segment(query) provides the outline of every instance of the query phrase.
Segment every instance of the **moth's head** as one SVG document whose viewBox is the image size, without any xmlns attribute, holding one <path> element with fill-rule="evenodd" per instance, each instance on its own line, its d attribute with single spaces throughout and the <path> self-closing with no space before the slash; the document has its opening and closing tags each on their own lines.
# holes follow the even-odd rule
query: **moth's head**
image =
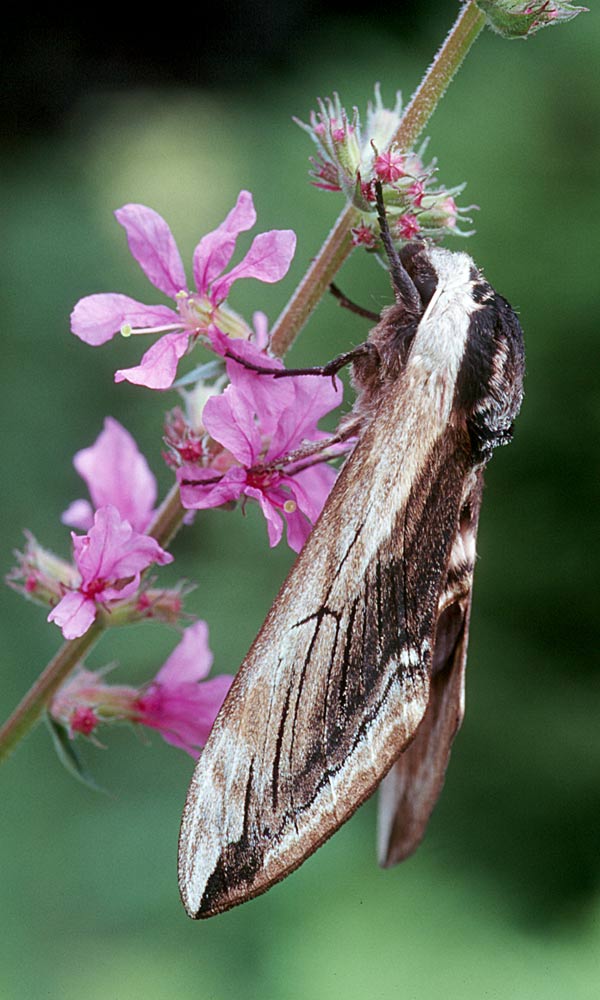
<svg viewBox="0 0 600 1000">
<path fill-rule="evenodd" d="M 400 263 L 406 275 L 405 283 L 409 281 L 415 291 L 410 300 L 416 304 L 420 314 L 424 313 L 435 292 L 439 281 L 437 270 L 432 260 L 430 249 L 423 243 L 413 242 L 405 245 L 400 251 L 399 255 Z M 403 295 L 403 289 L 394 285 L 396 300 L 406 305 Z"/>
<path fill-rule="evenodd" d="M 467 254 L 459 251 L 453 251 L 419 242 L 414 242 L 404 245 L 398 255 L 398 264 L 403 276 L 399 287 L 395 281 L 395 272 L 391 274 L 397 303 L 406 308 L 416 310 L 418 319 L 426 311 L 436 292 L 443 292 L 448 298 L 468 296 L 478 303 L 484 303 L 494 297 L 494 291 Z M 406 285 L 410 285 L 410 295 L 406 294 Z"/>
</svg>

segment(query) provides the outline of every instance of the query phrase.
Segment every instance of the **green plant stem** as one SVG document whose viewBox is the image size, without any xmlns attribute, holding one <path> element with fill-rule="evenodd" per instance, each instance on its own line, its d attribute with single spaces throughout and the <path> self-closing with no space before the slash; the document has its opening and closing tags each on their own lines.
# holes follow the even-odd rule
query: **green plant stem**
<svg viewBox="0 0 600 1000">
<path fill-rule="evenodd" d="M 404 149 L 414 145 L 485 22 L 485 15 L 470 1 L 462 6 L 455 23 L 405 110 L 393 141 Z M 275 354 L 284 356 L 352 249 L 351 230 L 358 220 L 358 212 L 349 204 L 342 212 L 314 261 L 273 328 L 272 347 Z M 64 643 L 0 731 L 0 761 L 6 758 L 18 742 L 39 719 L 53 694 L 102 635 L 107 625 L 99 618 L 81 638 Z M 148 531 L 162 547 L 166 547 L 183 523 L 185 512 L 180 504 L 178 487 L 174 486 L 165 499 Z"/>
<path fill-rule="evenodd" d="M 455 23 L 434 58 L 420 84 L 403 113 L 401 121 L 392 141 L 404 150 L 411 148 L 417 141 L 471 47 L 486 23 L 486 16 L 474 2 L 466 2 L 462 7 Z"/>
<path fill-rule="evenodd" d="M 97 620 L 80 638 L 64 643 L 49 663 L 7 721 L 0 730 L 0 762 L 8 757 L 16 745 L 38 721 L 50 699 L 79 661 L 83 658 L 96 642 L 105 629 Z"/>
<path fill-rule="evenodd" d="M 485 24 L 485 16 L 472 1 L 462 6 L 456 21 L 406 108 L 392 142 L 404 150 L 412 147 L 418 139 L 473 43 Z M 346 205 L 313 262 L 273 327 L 270 347 L 276 355 L 282 356 L 287 352 L 352 249 L 350 231 L 358 220 L 358 213 L 352 205 Z"/>
</svg>

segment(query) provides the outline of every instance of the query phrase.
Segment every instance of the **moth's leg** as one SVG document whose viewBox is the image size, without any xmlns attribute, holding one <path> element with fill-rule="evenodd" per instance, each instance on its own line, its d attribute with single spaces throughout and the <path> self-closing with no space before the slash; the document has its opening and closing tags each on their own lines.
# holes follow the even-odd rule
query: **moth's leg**
<svg viewBox="0 0 600 1000">
<path fill-rule="evenodd" d="M 261 467 L 261 471 L 267 471 L 284 466 L 295 465 L 294 473 L 317 463 L 337 456 L 335 455 L 326 455 L 327 451 L 339 444 L 343 443 L 359 434 L 363 420 L 357 416 L 349 420 L 334 434 L 321 440 L 308 443 L 277 459 L 277 461 Z"/>
<path fill-rule="evenodd" d="M 336 284 L 330 283 L 329 289 L 333 296 L 338 299 L 340 306 L 349 310 L 376 323 L 380 321 L 380 315 L 372 311 L 360 306 L 349 299 L 339 288 Z"/>
<path fill-rule="evenodd" d="M 260 374 L 269 375 L 276 379 L 307 375 L 315 375 L 333 378 L 343 367 L 358 360 L 368 359 L 377 366 L 379 359 L 379 353 L 375 345 L 369 342 L 364 342 L 351 350 L 340 355 L 324 365 L 306 368 L 280 369 L 274 369 L 256 364 L 236 356 L 231 349 L 225 352 L 225 357 L 230 358 L 244 367 Z"/>
</svg>

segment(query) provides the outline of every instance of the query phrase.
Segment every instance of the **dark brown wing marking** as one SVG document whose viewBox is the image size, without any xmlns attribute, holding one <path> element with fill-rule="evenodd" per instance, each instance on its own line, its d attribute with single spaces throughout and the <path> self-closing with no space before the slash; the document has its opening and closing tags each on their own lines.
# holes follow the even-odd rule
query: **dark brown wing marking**
<svg viewBox="0 0 600 1000">
<path fill-rule="evenodd" d="M 399 757 L 380 785 L 378 810 L 378 853 L 380 865 L 387 867 L 402 861 L 415 850 L 423 838 L 430 816 L 442 790 L 452 743 L 464 716 L 464 683 L 471 604 L 476 535 L 482 492 L 482 471 L 475 476 L 475 481 L 461 513 L 460 523 L 452 550 L 446 585 L 440 599 L 432 663 L 432 675 L 428 708 L 412 743 Z"/>
</svg>

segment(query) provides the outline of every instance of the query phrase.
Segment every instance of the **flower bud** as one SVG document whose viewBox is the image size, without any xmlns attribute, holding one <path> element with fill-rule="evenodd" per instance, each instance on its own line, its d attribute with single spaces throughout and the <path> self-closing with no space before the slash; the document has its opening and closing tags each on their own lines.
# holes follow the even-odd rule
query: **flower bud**
<svg viewBox="0 0 600 1000">
<path fill-rule="evenodd" d="M 26 532 L 26 545 L 23 552 L 16 551 L 17 564 L 7 576 L 6 581 L 10 587 L 39 604 L 52 607 L 60 601 L 66 589 L 77 586 L 80 578 L 76 567 L 43 548 L 30 533 Z"/>
<path fill-rule="evenodd" d="M 575 6 L 570 2 L 560 3 L 555 0 L 511 0 L 476 0 L 477 5 L 487 16 L 488 23 L 493 30 L 507 38 L 527 37 L 544 27 L 573 19 L 581 12 L 586 12 L 588 8 Z"/>
<path fill-rule="evenodd" d="M 89 736 L 99 724 L 111 722 L 135 721 L 137 716 L 135 705 L 139 693 L 138 689 L 123 685 L 110 685 L 105 683 L 101 674 L 80 667 L 76 673 L 58 690 L 51 702 L 49 708 L 51 717 L 66 729 L 72 739 L 77 733 Z"/>
<path fill-rule="evenodd" d="M 428 228 L 455 228 L 458 214 L 457 207 L 453 197 L 449 195 L 445 195 L 441 198 L 434 197 L 422 198 L 421 205 L 422 210 L 419 217 L 421 225 Z"/>
</svg>

